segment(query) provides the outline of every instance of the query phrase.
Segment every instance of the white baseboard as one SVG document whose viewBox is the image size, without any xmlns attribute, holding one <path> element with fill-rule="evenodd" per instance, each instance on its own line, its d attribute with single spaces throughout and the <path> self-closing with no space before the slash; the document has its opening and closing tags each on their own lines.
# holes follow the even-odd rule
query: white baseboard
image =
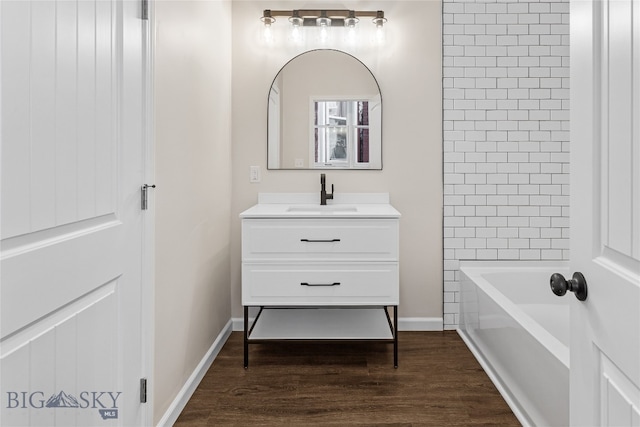
<svg viewBox="0 0 640 427">
<path fill-rule="evenodd" d="M 443 317 L 412 317 L 402 318 L 402 317 L 398 319 L 398 331 L 443 331 Z M 233 327 L 233 331 L 244 331 L 244 322 L 243 318 L 232 318 Z"/>
<path fill-rule="evenodd" d="M 242 318 L 233 318 L 231 319 L 233 327 L 233 331 L 244 331 L 244 319 Z"/>
<path fill-rule="evenodd" d="M 234 323 L 232 320 L 229 320 L 203 358 L 183 386 L 157 425 L 161 427 L 169 427 L 173 425 L 186 405 L 209 368 L 229 337 L 232 331 Z"/>
<path fill-rule="evenodd" d="M 443 317 L 400 317 L 398 320 L 398 331 L 443 331 Z"/>
</svg>

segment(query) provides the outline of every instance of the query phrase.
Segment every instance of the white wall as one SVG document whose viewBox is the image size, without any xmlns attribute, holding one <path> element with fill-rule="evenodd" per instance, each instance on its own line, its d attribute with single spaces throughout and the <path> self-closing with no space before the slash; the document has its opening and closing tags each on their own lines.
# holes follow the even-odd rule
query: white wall
<svg viewBox="0 0 640 427">
<path fill-rule="evenodd" d="M 442 172 L 441 5 L 440 1 L 389 1 L 379 2 L 359 1 L 341 3 L 341 7 L 363 10 L 384 10 L 388 20 L 386 45 L 377 48 L 366 40 L 356 46 L 350 47 L 340 40 L 329 43 L 325 47 L 341 49 L 356 56 L 373 72 L 381 88 L 383 103 L 383 171 L 326 171 L 328 184 L 334 184 L 336 192 L 389 192 L 392 204 L 402 213 L 400 244 L 400 316 L 415 318 L 442 318 Z M 267 45 L 260 39 L 261 25 L 259 19 L 266 4 L 259 1 L 233 1 L 233 152 L 233 196 L 231 212 L 231 275 L 232 309 L 234 317 L 241 317 L 240 266 L 240 224 L 238 214 L 257 202 L 257 192 L 320 192 L 319 171 L 266 171 L 267 98 L 270 85 L 281 67 L 290 59 L 305 50 L 320 47 L 317 42 L 308 40 L 304 46 L 296 46 L 284 37 L 276 38 L 273 45 Z M 249 183 L 249 165 L 259 165 L 262 169 L 262 183 Z M 267 5 L 272 9 L 291 9 L 292 2 L 275 1 Z M 272 28 L 289 28 L 285 18 L 281 18 Z M 360 26 L 374 25 L 363 18 Z M 312 1 L 303 5 L 308 8 L 316 3 Z"/>
<path fill-rule="evenodd" d="M 445 328 L 454 328 L 458 325 L 459 259 L 496 260 L 568 260 L 569 231 L 569 0 L 544 1 L 467 2 L 460 0 L 443 0 L 444 166 L 444 296 Z"/>
<path fill-rule="evenodd" d="M 155 197 L 156 241 L 155 335 L 153 392 L 154 406 L 154 425 L 158 422 L 230 318 L 229 259 L 229 225 L 231 192 L 231 110 L 231 4 L 226 1 L 155 1 L 155 88 L 156 188 L 150 197 Z"/>
</svg>

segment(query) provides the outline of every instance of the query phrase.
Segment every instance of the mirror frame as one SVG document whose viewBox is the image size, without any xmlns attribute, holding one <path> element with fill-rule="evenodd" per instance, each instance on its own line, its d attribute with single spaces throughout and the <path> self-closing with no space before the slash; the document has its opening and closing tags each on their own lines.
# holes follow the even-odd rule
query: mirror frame
<svg viewBox="0 0 640 427">
<path fill-rule="evenodd" d="M 305 51 L 296 55 L 287 61 L 279 70 L 274 77 L 267 93 L 267 98 L 266 145 L 267 163 L 266 161 L 267 170 L 289 170 L 312 171 L 336 170 L 355 171 L 379 171 L 383 169 L 383 112 L 384 110 L 382 92 L 377 79 L 367 65 L 355 56 L 351 54 L 338 49 L 324 48 L 318 48 Z M 343 54 L 352 58 L 362 65 L 369 74 L 375 83 L 380 97 L 380 164 L 379 168 L 355 168 L 335 167 L 321 168 L 303 167 L 299 168 L 293 167 L 285 167 L 271 168 L 269 165 L 269 127 L 270 119 L 269 114 L 270 108 L 270 100 L 273 87 L 281 72 L 285 69 L 287 65 L 301 56 L 318 51 L 326 52 L 331 51 Z"/>
</svg>

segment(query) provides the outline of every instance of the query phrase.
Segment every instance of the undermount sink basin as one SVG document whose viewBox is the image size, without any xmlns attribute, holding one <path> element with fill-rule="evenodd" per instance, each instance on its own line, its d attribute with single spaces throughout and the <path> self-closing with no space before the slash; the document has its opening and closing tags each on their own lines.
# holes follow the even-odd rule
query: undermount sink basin
<svg viewBox="0 0 640 427">
<path fill-rule="evenodd" d="M 356 206 L 332 205 L 318 205 L 314 206 L 292 206 L 287 209 L 287 212 L 296 213 L 327 213 L 325 214 L 340 213 L 357 212 L 358 210 Z"/>
</svg>

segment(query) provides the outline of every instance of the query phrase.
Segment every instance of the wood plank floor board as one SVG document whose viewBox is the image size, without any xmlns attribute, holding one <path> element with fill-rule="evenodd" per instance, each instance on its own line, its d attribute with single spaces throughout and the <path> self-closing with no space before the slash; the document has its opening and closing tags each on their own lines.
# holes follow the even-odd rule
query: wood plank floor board
<svg viewBox="0 0 640 427">
<path fill-rule="evenodd" d="M 250 346 L 249 370 L 242 367 L 242 333 L 233 332 L 176 422 L 175 426 L 384 426 L 520 426 L 517 420 L 496 389 L 455 331 L 439 332 L 399 332 L 399 369 L 393 369 L 392 345 L 383 343 L 353 342 L 336 343 L 290 342 Z"/>
</svg>

